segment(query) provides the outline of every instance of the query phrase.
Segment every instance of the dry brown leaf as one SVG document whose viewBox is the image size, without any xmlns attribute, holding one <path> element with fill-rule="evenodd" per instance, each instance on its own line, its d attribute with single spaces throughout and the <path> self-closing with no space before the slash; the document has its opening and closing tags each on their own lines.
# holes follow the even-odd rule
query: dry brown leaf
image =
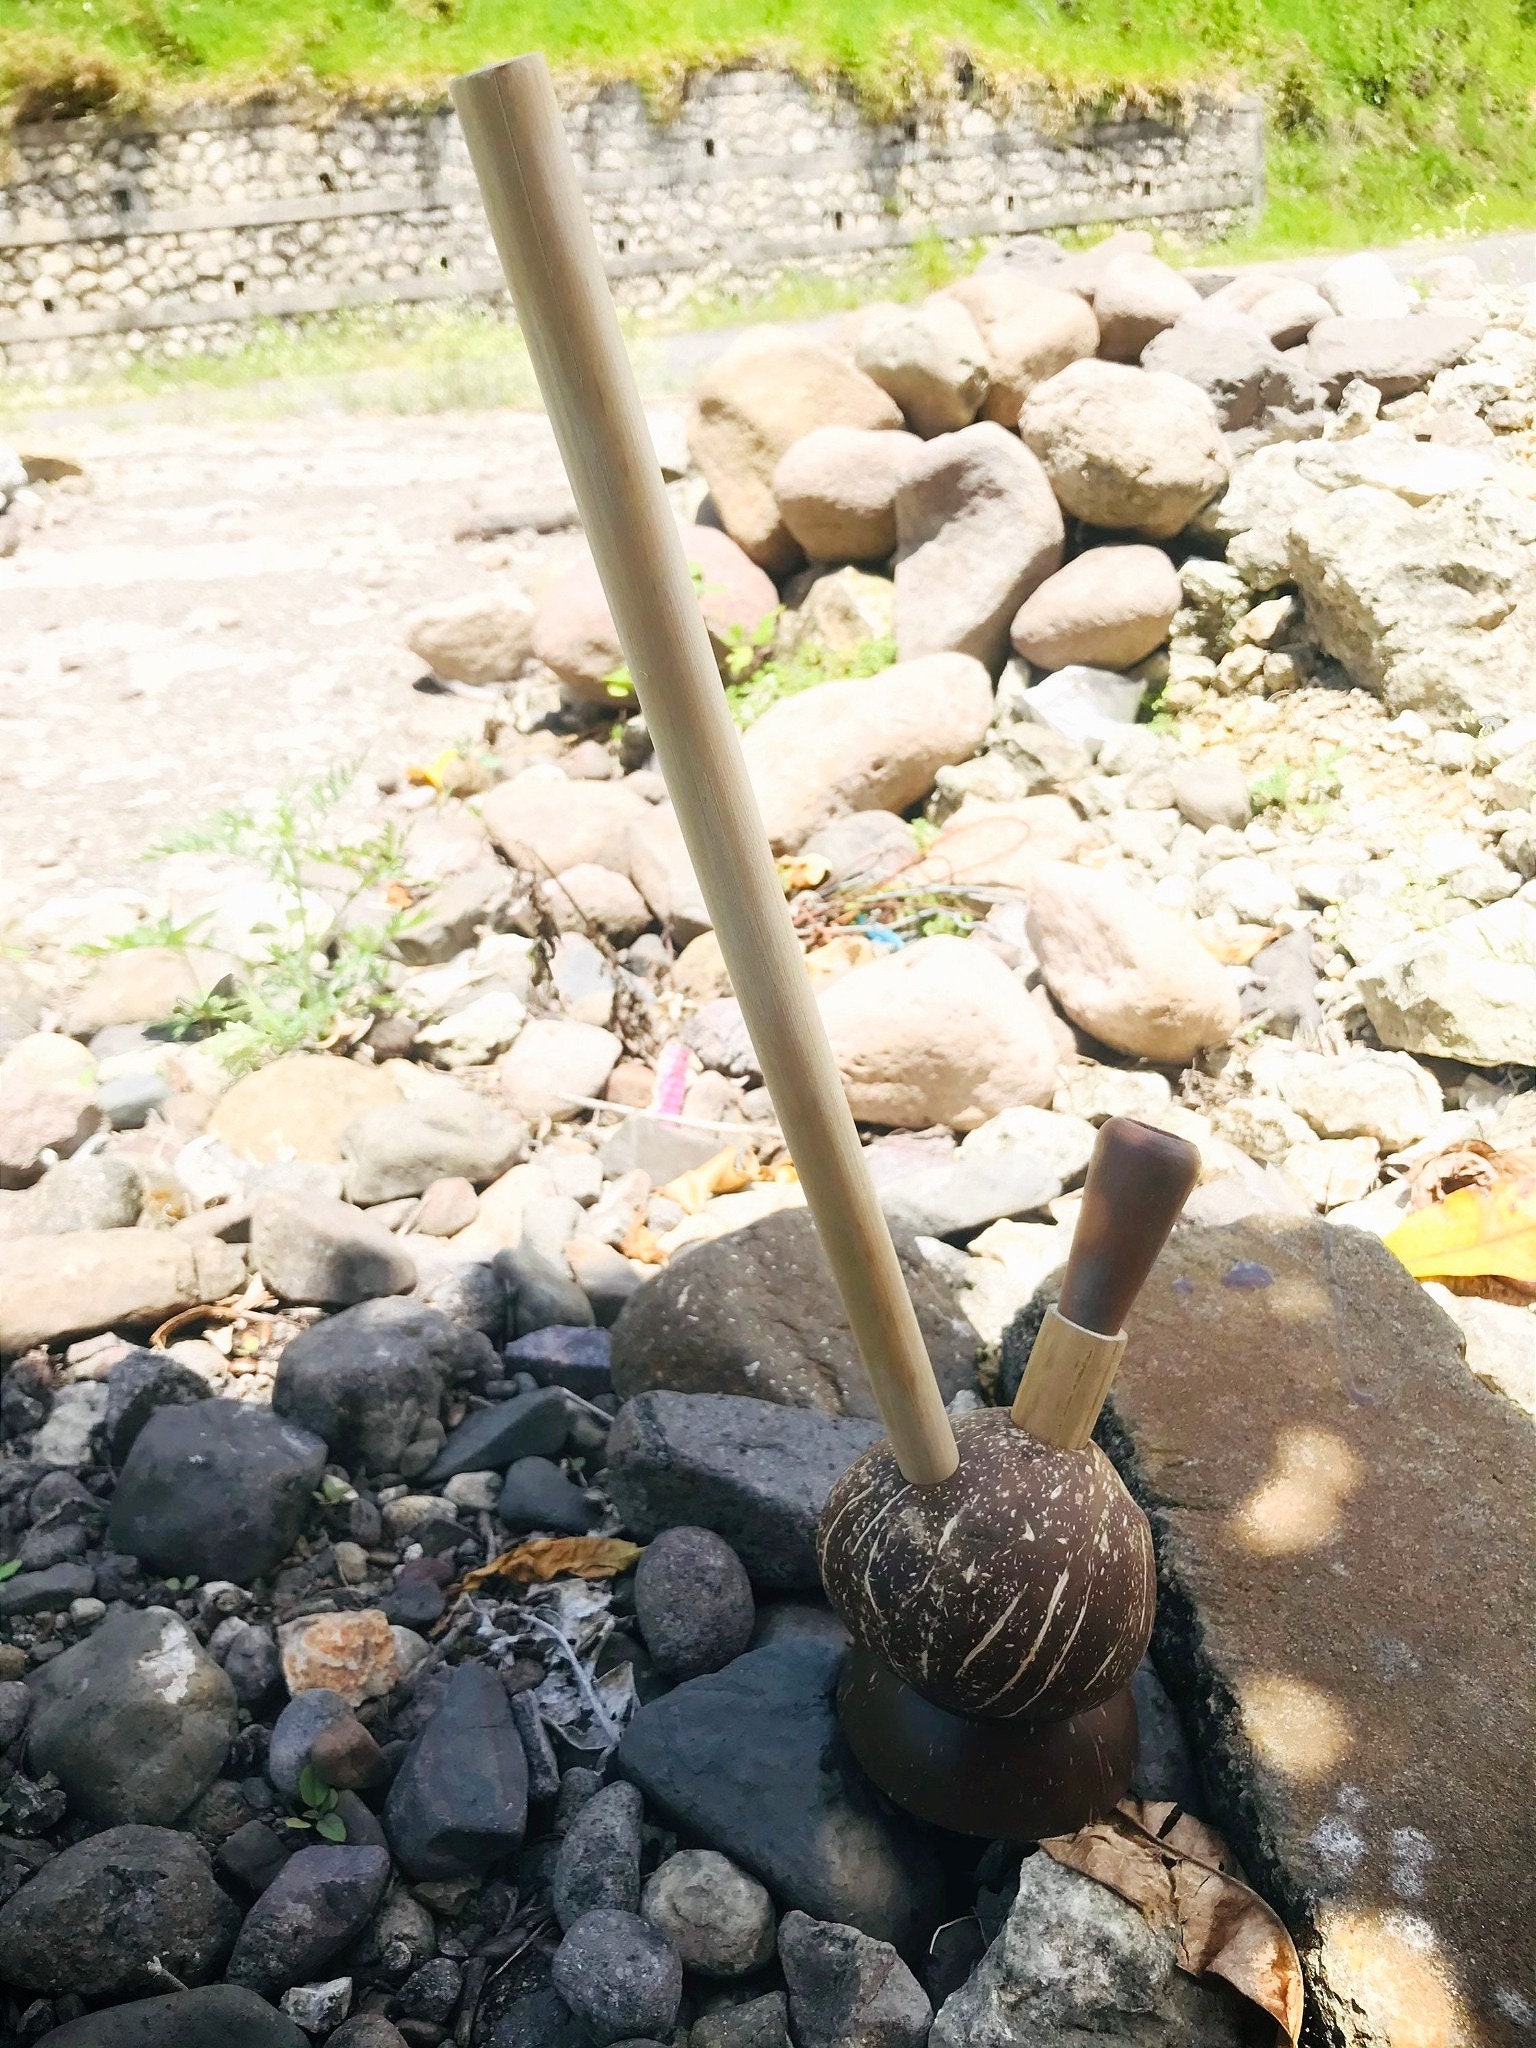
<svg viewBox="0 0 1536 2048">
<path fill-rule="evenodd" d="M 1515 1289 L 1536 1293 L 1536 1155 L 1526 1152 L 1475 1154 L 1480 1170 L 1492 1173 L 1491 1184 L 1464 1184 L 1429 1206 L 1414 1210 L 1383 1241 L 1416 1279 L 1441 1281 L 1455 1288 L 1495 1280 Z"/>
<path fill-rule="evenodd" d="M 828 879 L 831 871 L 827 861 L 811 856 L 791 856 L 778 859 L 774 865 L 785 895 L 789 896 L 805 890 L 817 888 Z"/>
<path fill-rule="evenodd" d="M 463 1577 L 463 1591 L 473 1592 L 494 1579 L 528 1584 L 570 1575 L 595 1580 L 609 1579 L 631 1568 L 641 1556 L 641 1547 L 620 1538 L 582 1536 L 530 1539 L 501 1554 Z"/>
<path fill-rule="evenodd" d="M 1111 1815 L 1073 1834 L 1041 1841 L 1040 1848 L 1058 1862 L 1094 1878 L 1137 1907 L 1150 1924 L 1176 1933 L 1178 1966 L 1190 1975 L 1217 1975 L 1272 2018 L 1293 2048 L 1299 2039 L 1305 1998 L 1301 1968 L 1292 1939 L 1275 1912 L 1243 1881 L 1234 1858 L 1221 1837 L 1171 1803 L 1126 1800 Z"/>
<path fill-rule="evenodd" d="M 1492 1187 L 1499 1176 L 1496 1149 L 1485 1141 L 1473 1139 L 1455 1144 L 1419 1161 L 1408 1177 L 1409 1208 L 1415 1211 L 1445 1200 L 1449 1194 L 1470 1186 Z"/>
<path fill-rule="evenodd" d="M 678 1176 L 658 1190 L 661 1195 L 676 1202 L 688 1214 L 698 1214 L 715 1195 L 737 1192 L 753 1184 L 760 1177 L 756 1156 L 748 1146 L 727 1146 L 701 1165 Z"/>
<path fill-rule="evenodd" d="M 666 1264 L 667 1255 L 658 1238 L 642 1218 L 637 1218 L 617 1248 L 624 1257 L 636 1262 L 657 1265 Z"/>
</svg>

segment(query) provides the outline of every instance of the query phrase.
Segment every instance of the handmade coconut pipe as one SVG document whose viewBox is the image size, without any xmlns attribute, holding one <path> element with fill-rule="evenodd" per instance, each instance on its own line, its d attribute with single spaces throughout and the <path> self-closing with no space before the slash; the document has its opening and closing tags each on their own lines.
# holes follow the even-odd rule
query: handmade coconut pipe
<svg viewBox="0 0 1536 2048">
<path fill-rule="evenodd" d="M 500 258 L 630 672 L 744 1017 L 885 1426 L 886 1438 L 839 1482 L 822 1521 L 821 1560 L 829 1595 L 855 1638 L 842 1707 L 850 1742 L 871 1776 L 901 1802 L 950 1826 L 997 1837 L 1077 1825 L 1118 1798 L 1135 1759 L 1135 1715 L 1123 1687 L 1150 1634 L 1153 1588 L 1149 1531 L 1089 1435 L 1123 1345 L 1120 1323 L 1193 1178 L 1192 1147 L 1124 1121 L 1104 1127 L 1059 1314 L 1047 1318 L 1012 1415 L 996 1411 L 964 1419 L 957 1434 L 945 1410 L 803 964 L 647 428 L 544 60 L 534 54 L 457 79 L 452 90 Z"/>
</svg>

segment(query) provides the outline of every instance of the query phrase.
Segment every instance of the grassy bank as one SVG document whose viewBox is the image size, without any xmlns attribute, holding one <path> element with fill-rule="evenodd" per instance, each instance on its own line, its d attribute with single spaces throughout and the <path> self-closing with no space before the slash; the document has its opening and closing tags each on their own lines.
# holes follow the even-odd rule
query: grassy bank
<svg viewBox="0 0 1536 2048">
<path fill-rule="evenodd" d="M 0 98 L 21 117 L 135 106 L 160 97 L 247 93 L 306 82 L 325 92 L 434 95 L 452 73 L 522 48 L 541 47 L 567 72 L 641 77 L 663 105 L 688 68 L 755 54 L 790 62 L 808 74 L 843 76 L 873 108 L 895 108 L 953 72 L 958 54 L 980 82 L 1045 84 L 1068 111 L 1129 90 L 1156 100 L 1200 83 L 1258 86 L 1270 110 L 1272 201 L 1254 246 L 1295 248 L 1399 238 L 1417 232 L 1476 232 L 1536 218 L 1536 0 L 1172 0 L 816 0 L 611 0 L 583 9 L 561 0 L 158 0 L 0 0 Z"/>
</svg>

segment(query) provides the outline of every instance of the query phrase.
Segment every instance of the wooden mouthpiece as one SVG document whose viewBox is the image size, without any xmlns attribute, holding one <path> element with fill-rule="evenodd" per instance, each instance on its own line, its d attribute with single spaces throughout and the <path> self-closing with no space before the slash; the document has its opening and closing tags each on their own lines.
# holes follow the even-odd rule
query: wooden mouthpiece
<svg viewBox="0 0 1536 2048">
<path fill-rule="evenodd" d="M 1011 1410 L 1016 1425 L 1061 1449 L 1081 1449 L 1087 1444 L 1125 1349 L 1124 1323 L 1198 1176 L 1199 1156 L 1195 1146 L 1170 1133 L 1121 1116 L 1102 1126 L 1092 1158 L 1057 1309 L 1047 1311 Z"/>
</svg>

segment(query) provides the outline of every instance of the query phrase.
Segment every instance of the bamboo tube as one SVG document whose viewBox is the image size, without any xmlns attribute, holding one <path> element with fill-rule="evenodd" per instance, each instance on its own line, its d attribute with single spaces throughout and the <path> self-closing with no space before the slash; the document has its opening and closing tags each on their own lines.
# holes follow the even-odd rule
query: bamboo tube
<svg viewBox="0 0 1536 2048">
<path fill-rule="evenodd" d="M 455 80 L 453 92 L 499 254 L 631 674 L 748 1028 L 899 1465 L 914 1485 L 937 1483 L 957 1468 L 955 1441 L 811 991 L 657 464 L 544 60 L 531 54 Z"/>
</svg>

